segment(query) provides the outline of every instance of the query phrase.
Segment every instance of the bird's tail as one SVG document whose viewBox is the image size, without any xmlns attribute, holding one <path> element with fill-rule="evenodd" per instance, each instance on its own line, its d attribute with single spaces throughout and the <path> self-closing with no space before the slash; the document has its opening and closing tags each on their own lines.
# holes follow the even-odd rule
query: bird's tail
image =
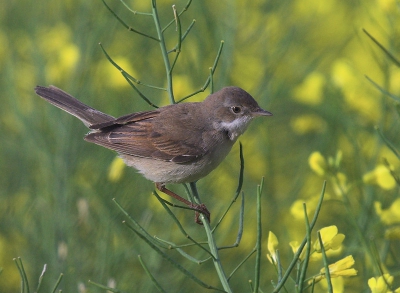
<svg viewBox="0 0 400 293">
<path fill-rule="evenodd" d="M 36 86 L 35 91 L 38 95 L 50 103 L 59 108 L 78 118 L 88 127 L 94 124 L 104 123 L 115 119 L 115 118 L 99 111 L 84 104 L 78 100 L 67 93 L 58 88 L 54 86 L 45 87 L 41 86 Z"/>
</svg>

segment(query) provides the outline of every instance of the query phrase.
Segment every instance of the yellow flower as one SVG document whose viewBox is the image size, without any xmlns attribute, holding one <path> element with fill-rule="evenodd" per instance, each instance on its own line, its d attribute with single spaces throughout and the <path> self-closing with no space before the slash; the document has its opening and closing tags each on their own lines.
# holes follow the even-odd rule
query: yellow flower
<svg viewBox="0 0 400 293">
<path fill-rule="evenodd" d="M 317 174 L 321 176 L 322 176 L 326 173 L 327 167 L 327 163 L 325 159 L 321 154 L 320 152 L 313 152 L 309 157 L 309 164 L 311 169 Z"/>
<path fill-rule="evenodd" d="M 353 269 L 352 267 L 355 263 L 354 259 L 352 255 L 350 255 L 328 266 L 331 278 L 334 278 L 342 276 L 345 277 L 353 276 L 357 275 L 357 270 Z M 321 275 L 325 275 L 325 267 L 320 270 Z"/>
<path fill-rule="evenodd" d="M 383 276 L 379 276 L 378 278 L 373 277 L 368 280 L 368 286 L 370 287 L 371 291 L 371 293 L 384 293 L 391 292 L 388 287 L 388 284 L 391 285 L 393 281 L 393 276 L 392 276 L 389 274 L 384 274 Z M 397 288 L 396 292 L 398 290 Z"/>
<path fill-rule="evenodd" d="M 344 234 L 338 234 L 338 230 L 336 226 L 334 225 L 327 227 L 323 228 L 319 231 L 322 239 L 323 244 L 325 251 L 332 249 L 332 250 L 336 250 L 340 248 L 345 236 Z M 314 248 L 317 252 L 321 252 L 321 249 L 319 241 L 315 241 Z"/>
<path fill-rule="evenodd" d="M 309 133 L 323 133 L 326 129 L 327 124 L 325 120 L 319 116 L 314 114 L 303 114 L 305 115 L 301 115 L 291 118 L 290 123 L 291 127 L 296 134 L 303 135 Z"/>
<path fill-rule="evenodd" d="M 108 179 L 112 182 L 116 182 L 120 180 L 124 172 L 125 166 L 126 166 L 124 162 L 120 157 L 116 157 L 112 162 L 109 168 L 108 177 Z"/>
<path fill-rule="evenodd" d="M 397 7 L 396 2 L 395 0 L 379 0 L 377 1 L 381 9 L 387 13 L 389 13 L 395 11 L 396 11 Z"/>
<path fill-rule="evenodd" d="M 298 241 L 291 241 L 289 244 L 291 247 L 294 254 L 296 254 L 299 248 L 300 244 Z M 304 256 L 306 250 L 305 247 L 304 247 L 299 257 L 300 261 L 301 260 L 305 257 Z"/>
<path fill-rule="evenodd" d="M 96 71 L 100 76 L 100 80 L 106 84 L 114 88 L 124 88 L 130 87 L 129 84 L 119 70 L 115 67 L 106 59 L 102 59 L 98 64 Z M 127 58 L 123 56 L 119 55 L 112 57 L 115 63 L 119 66 L 126 72 L 135 78 L 139 76 L 132 66 L 131 61 Z"/>
<path fill-rule="evenodd" d="M 314 105 L 318 105 L 322 103 L 323 95 L 323 91 L 326 81 L 324 76 L 320 73 L 316 72 L 312 72 L 306 77 L 304 81 L 293 90 L 293 95 L 296 100 L 302 103 L 313 106 Z"/>
<path fill-rule="evenodd" d="M 381 222 L 387 225 L 395 224 L 400 222 L 400 198 L 397 198 L 388 209 L 383 210 L 380 202 L 375 202 L 374 205 L 376 214 L 380 217 Z"/>
<path fill-rule="evenodd" d="M 344 193 L 348 192 L 347 176 L 343 173 L 342 172 L 338 172 L 336 175 L 336 180 L 333 186 L 334 191 L 337 196 L 342 197 Z"/>
<path fill-rule="evenodd" d="M 320 199 L 320 194 L 316 194 L 315 196 L 310 197 L 306 199 L 299 199 L 293 202 L 293 203 L 290 208 L 290 212 L 293 217 L 297 220 L 304 220 L 304 209 L 303 204 L 306 203 L 308 216 L 312 215 L 313 212 L 316 208 Z M 332 198 L 330 194 L 326 192 L 324 198 L 326 200 L 328 200 Z"/>
<path fill-rule="evenodd" d="M 385 239 L 392 240 L 400 240 L 400 226 L 394 226 L 396 227 L 391 227 L 386 230 L 385 233 Z"/>
<path fill-rule="evenodd" d="M 269 231 L 268 242 L 267 248 L 269 252 L 269 254 L 267 254 L 267 257 L 272 264 L 276 264 L 277 262 L 277 255 L 276 253 L 279 242 L 276 236 L 273 232 Z"/>
<path fill-rule="evenodd" d="M 395 188 L 396 184 L 395 180 L 391 174 L 389 168 L 383 164 L 379 165 L 373 170 L 363 175 L 363 182 L 367 184 L 375 184 L 379 186 L 383 189 L 388 190 Z"/>
<path fill-rule="evenodd" d="M 345 292 L 344 287 L 344 282 L 345 284 L 343 277 L 338 277 L 330 280 L 333 288 L 333 292 L 336 293 L 341 293 Z M 320 284 L 322 287 L 324 291 L 322 292 L 328 292 L 328 286 L 327 282 L 321 282 Z M 315 291 L 316 293 L 316 290 Z"/>
</svg>

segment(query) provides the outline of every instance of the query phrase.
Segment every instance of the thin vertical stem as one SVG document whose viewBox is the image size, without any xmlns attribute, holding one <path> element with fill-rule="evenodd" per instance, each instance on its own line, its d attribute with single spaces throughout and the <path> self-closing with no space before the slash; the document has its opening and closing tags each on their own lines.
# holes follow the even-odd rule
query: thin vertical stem
<svg viewBox="0 0 400 293">
<path fill-rule="evenodd" d="M 167 90 L 169 97 L 170 103 L 175 105 L 175 101 L 173 91 L 172 77 L 171 70 L 171 66 L 170 61 L 168 55 L 168 51 L 166 47 L 165 41 L 162 29 L 160 23 L 158 13 L 157 11 L 156 0 L 152 0 L 152 12 L 155 25 L 159 40 L 160 40 L 159 45 L 160 43 L 161 52 L 163 57 L 165 69 L 166 69 L 167 85 Z"/>
<path fill-rule="evenodd" d="M 256 252 L 256 257 L 255 270 L 254 293 L 257 293 L 259 289 L 260 278 L 261 258 L 261 241 L 262 237 L 261 208 L 261 195 L 264 183 L 264 178 L 263 176 L 261 183 L 257 188 L 257 231 Z"/>
<path fill-rule="evenodd" d="M 320 244 L 322 257 L 324 265 L 325 271 L 325 275 L 327 282 L 328 291 L 329 293 L 333 293 L 333 289 L 330 274 L 329 267 L 327 257 L 326 255 L 324 246 L 320 232 L 318 230 L 317 236 L 318 234 L 318 240 Z"/>
<path fill-rule="evenodd" d="M 206 219 L 202 213 L 200 215 L 208 240 L 207 242 L 210 248 L 210 250 L 213 256 L 213 262 L 219 278 L 222 285 L 225 291 L 229 293 L 232 293 L 229 283 L 223 268 L 219 257 L 218 248 L 214 238 L 210 224 Z M 197 187 L 195 182 L 191 182 L 190 185 L 196 203 L 201 204 L 201 202 L 198 194 Z"/>
<path fill-rule="evenodd" d="M 286 271 L 282 279 L 278 283 L 274 289 L 273 293 L 281 291 L 280 290 L 284 285 L 290 274 L 297 263 L 301 253 L 304 247 L 307 243 L 307 235 L 306 235 L 295 254 L 293 259 Z M 323 201 L 326 188 L 326 181 L 324 181 L 319 201 L 316 208 L 313 218 L 310 224 L 310 230 L 311 232 L 315 225 L 318 218 L 319 213 L 321 209 Z"/>
</svg>

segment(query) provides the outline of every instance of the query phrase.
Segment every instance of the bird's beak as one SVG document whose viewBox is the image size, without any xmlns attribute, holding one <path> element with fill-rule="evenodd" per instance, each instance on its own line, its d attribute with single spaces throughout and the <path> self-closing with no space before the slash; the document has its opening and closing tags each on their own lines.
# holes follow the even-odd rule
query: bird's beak
<svg viewBox="0 0 400 293">
<path fill-rule="evenodd" d="M 256 111 L 252 112 L 253 116 L 257 117 L 258 116 L 270 116 L 274 115 L 272 113 L 262 109 L 263 108 L 258 108 Z"/>
</svg>

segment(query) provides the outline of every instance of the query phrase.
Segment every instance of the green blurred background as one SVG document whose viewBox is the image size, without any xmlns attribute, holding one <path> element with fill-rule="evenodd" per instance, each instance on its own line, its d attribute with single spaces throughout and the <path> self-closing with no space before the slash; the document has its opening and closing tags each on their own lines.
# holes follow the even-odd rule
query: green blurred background
<svg viewBox="0 0 400 293">
<path fill-rule="evenodd" d="M 394 0 L 342 1 L 338 0 L 270 1 L 194 1 L 181 19 L 184 29 L 196 18 L 195 26 L 186 39 L 174 75 L 174 95 L 179 99 L 200 88 L 205 82 L 221 41 L 225 44 L 214 78 L 215 91 L 227 85 L 240 86 L 252 94 L 261 106 L 274 114 L 272 118 L 255 120 L 241 140 L 244 148 L 245 164 L 245 232 L 240 248 L 221 251 L 221 258 L 228 272 L 254 247 L 256 187 L 264 175 L 263 212 L 264 243 L 270 229 L 278 236 L 283 264 L 287 265 L 292 257 L 289 242 L 304 237 L 304 221 L 295 208 L 299 200 L 309 202 L 311 211 L 324 179 L 332 178 L 328 173 L 320 177 L 309 168 L 308 157 L 317 150 L 326 158 L 342 153 L 342 163 L 339 169 L 350 200 L 346 205 L 328 180 L 327 199 L 316 228 L 335 224 L 346 237 L 343 248 L 336 259 L 352 253 L 359 274 L 337 286 L 337 292 L 368 292 L 367 279 L 379 274 L 361 243 L 375 243 L 384 268 L 396 276 L 400 272 L 399 237 L 385 237 L 385 229 L 400 224 L 400 209 L 393 209 L 386 222 L 381 217 L 398 197 L 398 186 L 362 183 L 363 175 L 375 169 L 385 157 L 394 168 L 398 167 L 398 158 L 383 143 L 374 127 L 378 125 L 393 144 L 400 146 L 398 115 L 393 101 L 374 87 L 363 75 L 368 76 L 394 95 L 400 95 L 400 71 L 363 32 L 363 27 L 394 54 L 400 55 L 399 3 Z M 128 31 L 114 18 L 100 1 L 67 0 L 63 1 L 4 1 L 0 15 L 0 137 L 0 268 L 0 292 L 17 292 L 21 280 L 12 258 L 21 256 L 33 289 L 45 264 L 48 271 L 42 287 L 51 289 L 60 273 L 65 273 L 60 288 L 65 292 L 105 292 L 87 283 L 89 279 L 102 284 L 116 284 L 117 288 L 131 292 L 156 292 L 139 263 L 137 255 L 141 255 L 157 278 L 169 292 L 206 291 L 175 270 L 122 225 L 123 216 L 111 200 L 114 196 L 134 218 L 147 228 L 150 234 L 179 243 L 186 242 L 152 194 L 154 186 L 131 169 L 121 167 L 112 151 L 84 142 L 82 138 L 87 131 L 80 121 L 43 101 L 32 90 L 37 85 L 56 85 L 88 104 L 113 116 L 150 109 L 106 59 L 99 46 L 99 41 L 114 60 L 133 76 L 144 82 L 166 87 L 165 73 L 158 43 Z M 239 171 L 239 145 L 231 153 L 218 169 L 198 183 L 199 190 L 215 221 L 234 195 Z M 118 0 L 108 0 L 110 7 L 135 29 L 156 35 L 152 17 L 132 14 Z M 215 236 L 220 246 L 235 242 L 239 207 L 235 206 Z M 172 250 L 170 255 L 209 284 L 219 285 L 211 262 L 200 265 L 190 263 Z M 247 281 L 254 278 L 254 263 L 248 262 L 231 282 L 236 293 L 249 289 Z M 203 228 L 193 223 L 193 213 L 175 209 L 176 214 L 194 238 L 205 239 Z M 159 1 L 158 8 L 162 24 L 168 23 L 173 17 L 171 5 L 175 4 L 179 12 L 187 1 Z M 274 268 L 267 260 L 264 252 L 262 267 L 262 286 L 268 293 L 276 277 Z M 140 87 L 156 105 L 168 105 L 167 94 L 156 90 Z M 126 1 L 135 11 L 150 12 L 151 1 Z M 175 46 L 176 34 L 173 25 L 166 35 L 170 47 Z M 208 91 L 189 100 L 198 101 L 207 97 Z M 196 257 L 205 258 L 204 254 L 194 249 L 189 249 Z M 184 194 L 182 186 L 171 186 L 174 191 Z M 365 238 L 354 232 L 355 223 Z"/>
</svg>

